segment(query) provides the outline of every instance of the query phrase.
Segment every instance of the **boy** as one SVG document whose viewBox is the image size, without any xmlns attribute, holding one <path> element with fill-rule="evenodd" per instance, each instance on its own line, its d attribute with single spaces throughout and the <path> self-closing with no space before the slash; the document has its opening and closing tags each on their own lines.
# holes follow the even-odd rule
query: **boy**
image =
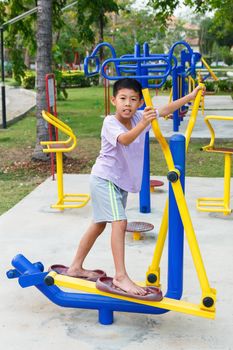
<svg viewBox="0 0 233 350">
<path fill-rule="evenodd" d="M 97 280 L 103 272 L 99 270 L 87 270 L 83 268 L 83 262 L 98 237 L 104 230 L 108 222 L 112 224 L 111 242 L 111 246 L 115 269 L 115 274 L 113 281 L 115 286 L 128 293 L 135 295 L 144 296 L 147 292 L 131 280 L 126 271 L 125 264 L 125 246 L 124 242 L 127 223 L 127 218 L 125 212 L 127 197 L 128 192 L 139 192 L 141 187 L 143 165 L 144 147 L 144 140 L 146 132 L 150 129 L 151 122 L 156 118 L 165 116 L 170 114 L 185 104 L 194 99 L 200 87 L 198 87 L 191 93 L 184 97 L 156 110 L 150 107 L 146 107 L 143 112 L 137 110 L 143 103 L 141 85 L 136 79 L 125 78 L 124 79 L 116 81 L 113 87 L 113 96 L 111 100 L 116 109 L 115 115 L 110 115 L 105 118 L 101 133 L 101 150 L 92 169 L 90 179 L 91 194 L 93 210 L 93 221 L 81 240 L 77 251 L 73 261 L 70 267 L 66 269 L 66 275 L 93 280 Z"/>
</svg>

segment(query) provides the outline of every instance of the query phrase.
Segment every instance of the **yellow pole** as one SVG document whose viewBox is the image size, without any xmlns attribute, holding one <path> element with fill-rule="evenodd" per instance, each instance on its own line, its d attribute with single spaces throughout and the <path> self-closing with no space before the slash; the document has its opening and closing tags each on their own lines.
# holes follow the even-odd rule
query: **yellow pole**
<svg viewBox="0 0 233 350">
<path fill-rule="evenodd" d="M 193 106 L 189 121 L 185 134 L 186 142 L 186 154 L 187 152 L 191 136 L 194 126 L 196 122 L 198 112 L 201 99 L 202 95 L 202 90 L 199 90 L 197 95 L 193 103 Z M 204 87 L 204 84 L 200 84 L 198 85 Z"/>
<path fill-rule="evenodd" d="M 228 153 L 226 153 L 225 156 L 224 176 L 224 209 L 226 209 L 227 207 L 228 210 L 224 212 L 224 215 L 229 215 L 230 201 L 230 191 L 231 173 L 231 168 L 232 154 Z"/>
<path fill-rule="evenodd" d="M 213 71 L 203 57 L 202 56 L 201 60 L 209 72 L 212 77 L 215 81 L 218 81 L 218 79 L 214 72 Z"/>
<path fill-rule="evenodd" d="M 64 200 L 63 193 L 64 195 L 63 186 L 63 156 L 62 152 L 56 152 L 57 166 L 57 179 L 58 197 L 58 203 L 56 204 L 64 204 Z"/>
<path fill-rule="evenodd" d="M 160 267 L 159 267 L 165 242 L 166 240 L 168 228 L 168 200 L 166 200 L 166 202 L 160 227 L 159 233 L 158 234 L 157 241 L 154 252 L 151 264 L 148 269 L 147 273 L 146 274 L 147 276 L 152 273 L 156 275 L 156 279 L 155 283 L 151 283 L 152 285 L 154 284 L 159 287 L 160 285 Z M 148 284 L 148 279 L 147 282 Z"/>
<path fill-rule="evenodd" d="M 166 200 L 166 202 L 164 210 L 161 224 L 153 256 L 151 264 L 148 269 L 147 273 L 147 277 L 150 273 L 154 273 L 157 277 L 157 279 L 155 285 L 159 286 L 160 283 L 159 278 L 159 265 L 160 263 L 163 250 L 167 235 L 168 227 L 168 200 Z M 194 102 L 192 111 L 186 131 L 185 138 L 186 136 L 186 152 L 187 152 L 191 136 L 196 120 L 201 97 L 201 89 L 198 93 Z M 152 105 L 152 101 L 147 98 L 149 97 L 146 97 L 146 101 L 147 105 Z M 145 93 L 144 96 L 145 98 Z"/>
</svg>

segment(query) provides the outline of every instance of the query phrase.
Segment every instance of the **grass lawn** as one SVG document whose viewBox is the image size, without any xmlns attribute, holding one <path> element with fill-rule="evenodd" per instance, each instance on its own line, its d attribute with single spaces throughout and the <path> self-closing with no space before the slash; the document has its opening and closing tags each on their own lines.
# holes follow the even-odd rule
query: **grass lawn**
<svg viewBox="0 0 233 350">
<path fill-rule="evenodd" d="M 36 135 L 36 125 L 35 112 L 30 112 L 24 119 L 4 130 L 0 129 L 0 199 L 0 215 L 17 203 L 21 199 L 46 178 L 50 175 L 50 164 L 46 164 L 41 162 L 31 162 L 31 156 L 35 145 Z M 102 87 L 92 87 L 90 88 L 68 89 L 68 99 L 64 101 L 58 101 L 57 108 L 60 118 L 71 127 L 78 138 L 78 146 L 64 162 L 64 172 L 69 173 L 89 173 L 94 162 L 99 152 L 100 146 L 100 133 L 103 120 L 104 108 L 104 92 Z M 214 155 L 199 151 L 206 142 L 191 142 L 189 148 L 187 159 L 186 172 L 188 176 L 222 177 L 224 161 L 222 155 Z M 159 145 L 155 140 L 151 140 L 151 175 L 166 175 L 167 171 L 167 167 Z M 224 142 L 225 147 L 230 146 L 230 142 Z"/>
</svg>

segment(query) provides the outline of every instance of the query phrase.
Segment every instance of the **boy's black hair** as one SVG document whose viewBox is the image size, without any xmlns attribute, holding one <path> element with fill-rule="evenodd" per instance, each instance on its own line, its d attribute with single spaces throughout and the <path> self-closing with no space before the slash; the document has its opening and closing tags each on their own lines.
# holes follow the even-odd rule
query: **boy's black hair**
<svg viewBox="0 0 233 350">
<path fill-rule="evenodd" d="M 142 87 L 141 85 L 136 79 L 132 78 L 124 78 L 116 81 L 113 86 L 113 95 L 115 98 L 120 89 L 129 89 L 133 90 L 139 94 L 140 99 L 144 98 L 143 97 L 142 92 Z"/>
</svg>

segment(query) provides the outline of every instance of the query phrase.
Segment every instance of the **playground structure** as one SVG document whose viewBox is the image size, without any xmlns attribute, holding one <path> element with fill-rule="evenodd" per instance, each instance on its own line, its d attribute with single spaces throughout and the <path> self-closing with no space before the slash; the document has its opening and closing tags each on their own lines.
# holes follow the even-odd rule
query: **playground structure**
<svg viewBox="0 0 233 350">
<path fill-rule="evenodd" d="M 103 292 L 97 289 L 95 283 L 77 278 L 60 275 L 55 272 L 43 272 L 43 264 L 39 262 L 32 263 L 19 253 L 12 261 L 13 268 L 7 272 L 8 278 L 17 278 L 21 287 L 25 287 L 34 286 L 53 302 L 58 305 L 65 307 L 95 309 L 99 311 L 99 322 L 102 324 L 111 324 L 113 321 L 113 312 L 117 311 L 154 314 L 162 314 L 170 310 L 207 318 L 213 319 L 215 315 L 215 309 L 216 291 L 210 287 L 202 260 L 195 234 L 183 192 L 185 172 L 185 149 L 187 149 L 192 129 L 195 123 L 195 118 L 191 118 L 187 130 L 187 134 L 186 143 L 184 135 L 176 135 L 171 139 L 170 148 L 162 134 L 157 120 L 152 121 L 152 127 L 162 149 L 168 166 L 168 179 L 170 183 L 169 194 L 169 205 L 165 206 L 170 213 L 169 217 L 168 264 L 168 290 L 161 301 L 145 301 L 109 293 Z M 192 303 L 181 300 L 183 283 L 183 226 L 185 231 L 192 256 L 202 291 L 201 300 L 199 304 Z M 162 253 L 167 232 L 168 217 L 166 210 L 162 222 L 163 230 L 160 231 L 156 247 L 154 256 L 146 277 L 146 285 L 160 286 L 160 275 L 155 275 L 159 269 L 159 264 Z M 152 105 L 150 98 L 148 89 L 144 89 L 144 97 L 147 105 Z M 199 91 L 194 104 L 194 109 L 199 107 L 201 91 Z M 77 293 L 64 291 L 58 287 L 67 288 L 80 291 Z M 83 291 L 86 293 L 79 293 Z"/>
<path fill-rule="evenodd" d="M 223 148 L 215 146 L 215 133 L 211 121 L 233 121 L 233 117 L 227 116 L 206 116 L 204 120 L 209 129 L 211 136 L 210 142 L 207 146 L 201 147 L 204 151 L 215 154 L 224 154 L 224 185 L 223 196 L 222 198 L 210 197 L 202 197 L 197 200 L 197 209 L 201 211 L 208 212 L 220 212 L 226 215 L 231 214 L 232 210 L 230 207 L 230 202 L 231 168 L 232 160 L 233 148 Z"/>
<path fill-rule="evenodd" d="M 77 141 L 76 137 L 69 126 L 50 113 L 42 110 L 42 115 L 45 121 L 50 125 L 61 132 L 68 137 L 65 141 L 42 141 L 40 144 L 47 147 L 43 149 L 43 153 L 51 153 L 56 154 L 57 183 L 58 193 L 58 202 L 50 207 L 62 210 L 66 208 L 79 208 L 85 206 L 88 202 L 91 197 L 87 194 L 71 194 L 73 193 L 66 194 L 64 193 L 63 178 L 63 153 L 65 152 L 67 153 L 72 151 L 76 147 Z M 74 203 L 72 204 L 65 204 L 67 203 Z"/>
<path fill-rule="evenodd" d="M 117 57 L 116 52 L 113 46 L 106 42 L 98 44 L 91 54 L 84 61 L 84 71 L 87 76 L 92 76 L 98 74 L 98 73 L 108 80 L 117 80 L 127 77 L 139 80 L 143 88 L 153 88 L 158 89 L 162 87 L 170 75 L 172 78 L 172 98 L 175 100 L 185 95 L 188 87 L 185 80 L 188 76 L 196 77 L 196 65 L 201 59 L 200 53 L 193 51 L 188 43 L 184 41 L 178 41 L 171 47 L 168 54 L 154 54 L 150 53 L 149 46 L 146 42 L 143 45 L 143 52 L 141 52 L 140 44 L 136 43 L 134 49 L 134 54 L 126 54 L 120 57 Z M 103 46 L 110 49 L 112 57 L 107 59 L 101 64 L 99 60 L 98 53 Z M 180 119 L 183 114 L 183 110 L 174 112 L 173 117 L 173 131 L 179 131 Z M 174 51 L 180 46 L 184 48 L 180 53 L 180 60 L 174 55 Z M 90 71 L 90 64 L 95 64 L 94 70 Z"/>
<path fill-rule="evenodd" d="M 107 80 L 111 81 L 121 79 L 126 77 L 137 79 L 141 84 L 143 88 L 161 88 L 170 75 L 172 76 L 173 88 L 172 87 L 173 100 L 180 98 L 186 94 L 188 87 L 186 80 L 187 77 L 192 76 L 194 79 L 196 75 L 196 63 L 202 58 L 200 54 L 192 50 L 188 43 L 181 41 L 177 41 L 171 48 L 168 54 L 154 54 L 150 53 L 149 47 L 148 43 L 144 42 L 142 52 L 139 44 L 135 44 L 134 50 L 134 54 L 128 54 L 118 57 L 113 46 L 106 42 L 97 45 L 93 51 L 84 61 L 84 71 L 87 76 L 91 76 L 99 74 Z M 150 168 L 149 131 L 145 138 L 145 147 L 142 185 L 140 193 L 140 213 L 151 213 L 150 192 Z M 173 130 L 178 132 L 181 119 L 189 107 L 185 106 L 179 111 L 175 111 L 173 115 Z M 109 49 L 112 57 L 107 59 L 101 64 L 98 56 L 99 50 L 104 47 Z M 175 49 L 181 46 L 183 49 L 180 54 L 180 63 L 174 53 Z M 91 65 L 95 68 L 91 70 Z M 143 105 L 140 109 L 144 109 Z M 104 93 L 106 97 L 107 92 Z"/>
</svg>

